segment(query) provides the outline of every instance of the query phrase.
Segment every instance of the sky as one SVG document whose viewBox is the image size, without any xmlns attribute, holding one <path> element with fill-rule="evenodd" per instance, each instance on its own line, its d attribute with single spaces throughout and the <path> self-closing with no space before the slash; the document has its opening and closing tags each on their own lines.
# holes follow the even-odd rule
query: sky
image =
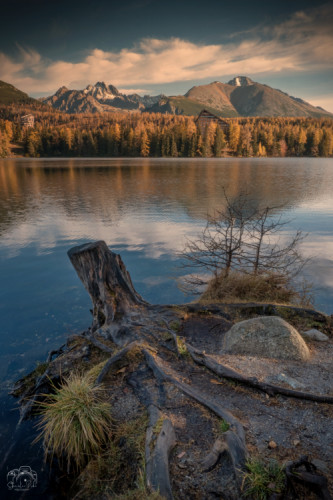
<svg viewBox="0 0 333 500">
<path fill-rule="evenodd" d="M 50 95 L 63 85 L 71 89 L 81 89 L 100 80 L 112 84 L 125 93 L 182 95 L 193 86 L 218 81 L 227 82 L 235 76 L 243 75 L 306 100 L 333 113 L 333 2 L 298 0 L 273 2 L 258 0 L 227 0 L 170 0 L 165 2 L 154 0 L 123 1 L 101 0 L 94 2 L 86 0 L 59 0 L 55 2 L 44 0 L 12 0 L 1 5 L 0 26 L 0 79 L 12 84 L 34 97 Z"/>
</svg>

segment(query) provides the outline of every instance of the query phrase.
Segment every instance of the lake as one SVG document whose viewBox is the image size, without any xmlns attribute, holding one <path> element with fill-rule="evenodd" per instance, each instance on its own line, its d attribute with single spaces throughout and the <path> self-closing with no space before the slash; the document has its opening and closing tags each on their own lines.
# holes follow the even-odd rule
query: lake
<svg viewBox="0 0 333 500">
<path fill-rule="evenodd" d="M 333 314 L 333 160 L 310 158 L 252 159 L 0 159 L 0 274 L 1 278 L 0 301 L 1 329 L 0 376 L 2 396 L 0 434 L 3 471 L 1 479 L 5 481 L 5 472 L 29 462 L 43 478 L 46 474 L 39 445 L 34 447 L 33 458 L 30 444 L 35 433 L 30 422 L 15 430 L 18 412 L 12 410 L 16 402 L 6 396 L 14 380 L 36 367 L 36 361 L 45 361 L 49 351 L 61 345 L 69 334 L 81 331 L 91 323 L 90 300 L 67 257 L 68 248 L 85 242 L 103 238 L 113 251 L 120 253 L 139 293 L 151 303 L 179 303 L 192 300 L 182 294 L 176 279 L 186 272 L 180 269 L 177 252 L 183 248 L 186 237 L 194 237 L 204 227 L 207 214 L 224 206 L 224 189 L 230 199 L 246 189 L 254 204 L 278 207 L 289 222 L 284 229 L 282 237 L 286 237 L 299 229 L 309 234 L 302 244 L 304 256 L 314 256 L 304 275 L 313 282 L 315 306 L 326 313 Z"/>
</svg>

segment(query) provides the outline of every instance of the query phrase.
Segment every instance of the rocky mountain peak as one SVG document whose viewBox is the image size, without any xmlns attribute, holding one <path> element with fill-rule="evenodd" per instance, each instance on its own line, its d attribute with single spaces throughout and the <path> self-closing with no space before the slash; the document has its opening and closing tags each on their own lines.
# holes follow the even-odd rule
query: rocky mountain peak
<svg viewBox="0 0 333 500">
<path fill-rule="evenodd" d="M 229 85 L 236 86 L 246 86 L 253 85 L 254 83 L 249 77 L 243 76 L 237 76 L 228 82 Z"/>
<path fill-rule="evenodd" d="M 60 87 L 57 91 L 56 94 L 58 96 L 59 96 L 68 91 L 69 89 L 65 86 Z"/>
<path fill-rule="evenodd" d="M 84 94 L 92 96 L 98 100 L 108 100 L 113 99 L 121 94 L 119 92 L 113 85 L 108 85 L 104 82 L 103 82 L 98 81 L 95 85 L 89 85 L 83 90 Z"/>
<path fill-rule="evenodd" d="M 98 82 L 100 81 L 96 82 L 95 86 L 97 89 L 97 87 L 102 89 L 107 90 L 107 84 L 106 86 L 105 82 Z"/>
</svg>

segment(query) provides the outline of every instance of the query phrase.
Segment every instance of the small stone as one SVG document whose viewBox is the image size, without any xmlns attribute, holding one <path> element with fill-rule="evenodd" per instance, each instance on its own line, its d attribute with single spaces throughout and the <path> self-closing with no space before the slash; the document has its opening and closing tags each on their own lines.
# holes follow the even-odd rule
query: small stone
<svg viewBox="0 0 333 500">
<path fill-rule="evenodd" d="M 300 444 L 300 440 L 299 439 L 295 439 L 293 442 L 293 443 L 294 446 L 298 446 Z"/>
<path fill-rule="evenodd" d="M 326 342 L 330 339 L 329 338 L 327 335 L 316 329 L 311 329 L 307 331 L 300 334 L 307 339 L 322 342 Z"/>
<path fill-rule="evenodd" d="M 274 449 L 277 448 L 277 445 L 275 441 L 271 440 L 268 444 L 268 448 L 270 449 Z"/>
</svg>

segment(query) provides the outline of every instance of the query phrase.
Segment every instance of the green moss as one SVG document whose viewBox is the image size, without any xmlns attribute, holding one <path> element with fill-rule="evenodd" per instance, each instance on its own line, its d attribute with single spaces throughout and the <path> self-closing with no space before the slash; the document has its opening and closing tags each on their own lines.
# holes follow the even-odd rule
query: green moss
<svg viewBox="0 0 333 500">
<path fill-rule="evenodd" d="M 49 364 L 46 362 L 37 362 L 37 365 L 34 371 L 34 373 L 36 376 L 36 377 L 40 376 L 44 374 Z"/>
<path fill-rule="evenodd" d="M 87 371 L 87 376 L 91 377 L 94 380 L 96 380 L 109 358 L 108 358 L 93 366 L 88 370 Z"/>
<path fill-rule="evenodd" d="M 164 420 L 164 416 L 161 416 L 156 422 L 153 429 L 152 437 L 150 443 L 150 452 L 152 452 L 155 446 L 156 442 L 157 439 L 162 429 L 163 424 Z"/>
<path fill-rule="evenodd" d="M 230 425 L 226 420 L 222 419 L 219 423 L 219 429 L 221 433 L 224 433 L 228 431 L 230 427 Z"/>
<path fill-rule="evenodd" d="M 20 397 L 35 386 L 37 379 L 43 375 L 48 368 L 49 364 L 45 362 L 37 362 L 37 365 L 34 370 L 25 376 L 16 383 L 14 389 L 12 393 L 14 397 Z"/>
<path fill-rule="evenodd" d="M 175 320 L 176 321 L 172 321 L 169 325 L 170 329 L 172 329 L 176 333 L 180 331 L 181 327 L 181 326 L 180 322 Z"/>
<path fill-rule="evenodd" d="M 153 434 L 158 436 L 161 431 L 163 424 L 164 421 L 164 417 L 160 417 L 155 424 L 154 428 L 153 429 Z"/>
<path fill-rule="evenodd" d="M 186 344 L 184 339 L 178 336 L 176 336 L 177 347 L 179 355 L 183 357 L 190 357 L 190 355 L 187 349 Z"/>
</svg>

